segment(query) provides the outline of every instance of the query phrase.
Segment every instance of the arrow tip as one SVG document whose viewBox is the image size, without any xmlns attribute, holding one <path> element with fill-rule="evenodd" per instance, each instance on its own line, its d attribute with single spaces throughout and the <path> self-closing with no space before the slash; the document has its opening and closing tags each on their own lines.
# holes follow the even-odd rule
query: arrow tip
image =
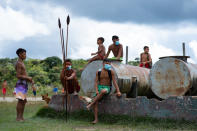
<svg viewBox="0 0 197 131">
<path fill-rule="evenodd" d="M 58 25 L 60 29 L 61 27 L 61 22 L 59 17 L 58 19 Z"/>
<path fill-rule="evenodd" d="M 70 18 L 68 14 L 67 19 L 67 24 L 68 26 L 70 22 Z"/>
</svg>

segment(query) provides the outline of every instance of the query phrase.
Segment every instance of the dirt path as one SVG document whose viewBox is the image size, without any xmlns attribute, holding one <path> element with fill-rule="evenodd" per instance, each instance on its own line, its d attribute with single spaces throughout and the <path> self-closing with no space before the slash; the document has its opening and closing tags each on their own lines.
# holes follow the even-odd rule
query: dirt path
<svg viewBox="0 0 197 131">
<path fill-rule="evenodd" d="M 14 97 L 6 97 L 4 101 L 2 96 L 1 98 L 0 96 L 0 102 L 13 102 L 18 100 Z M 37 98 L 33 97 L 29 97 L 28 96 L 27 101 L 42 101 L 42 98 L 40 97 L 35 97 Z"/>
</svg>

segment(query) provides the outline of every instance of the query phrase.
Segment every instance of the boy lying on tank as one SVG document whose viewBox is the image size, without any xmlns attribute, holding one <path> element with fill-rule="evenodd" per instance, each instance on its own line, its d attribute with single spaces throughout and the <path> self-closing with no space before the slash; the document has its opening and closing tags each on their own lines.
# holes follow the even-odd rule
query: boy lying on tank
<svg viewBox="0 0 197 131">
<path fill-rule="evenodd" d="M 121 94 L 117 83 L 115 79 L 115 75 L 113 70 L 111 68 L 111 63 L 108 59 L 104 59 L 103 62 L 103 68 L 98 71 L 97 70 L 95 81 L 96 96 L 93 101 L 93 102 L 88 105 L 87 108 L 88 109 L 90 109 L 93 105 L 94 107 L 94 114 L 95 120 L 91 123 L 96 124 L 98 121 L 98 101 L 105 95 L 106 95 L 110 94 L 112 85 L 112 81 L 113 83 L 113 84 L 116 89 L 116 94 L 119 98 L 121 95 Z"/>
</svg>

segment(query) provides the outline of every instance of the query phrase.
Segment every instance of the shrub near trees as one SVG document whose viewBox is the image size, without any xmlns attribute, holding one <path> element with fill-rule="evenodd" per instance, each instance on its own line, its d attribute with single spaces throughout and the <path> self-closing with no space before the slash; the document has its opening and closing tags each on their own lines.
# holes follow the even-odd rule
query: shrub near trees
<svg viewBox="0 0 197 131">
<path fill-rule="evenodd" d="M 25 65 L 27 69 L 27 73 L 32 77 L 36 84 L 38 94 L 45 93 L 45 92 L 50 93 L 52 93 L 52 90 L 54 86 L 59 88 L 60 90 L 62 87 L 62 86 L 60 82 L 60 73 L 62 69 L 62 61 L 59 57 L 53 56 L 54 57 L 49 57 L 43 60 L 35 59 L 28 59 L 25 61 Z M 6 58 L 2 59 L 0 59 L 0 86 L 1 88 L 1 84 L 4 79 L 8 81 L 8 93 L 11 94 L 14 89 L 17 79 L 16 77 L 15 64 L 17 60 L 17 58 L 12 59 Z M 74 69 L 77 70 L 77 75 L 78 79 L 80 79 L 81 73 L 80 69 L 81 69 L 88 63 L 84 60 L 80 59 L 78 60 L 72 60 L 73 66 Z M 29 90 L 30 92 L 32 91 L 30 90 Z"/>
</svg>

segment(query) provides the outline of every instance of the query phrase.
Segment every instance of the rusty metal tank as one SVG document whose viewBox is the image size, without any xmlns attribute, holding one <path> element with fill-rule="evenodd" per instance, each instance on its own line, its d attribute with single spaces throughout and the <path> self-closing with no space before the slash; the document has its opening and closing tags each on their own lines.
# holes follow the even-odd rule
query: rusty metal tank
<svg viewBox="0 0 197 131">
<path fill-rule="evenodd" d="M 112 61 L 111 66 L 112 64 L 112 69 L 113 69 L 115 73 L 115 77 L 119 86 L 121 92 L 126 94 L 131 93 L 132 89 L 132 78 L 136 78 L 137 80 L 137 89 L 138 95 L 143 95 L 147 96 L 147 94 L 151 94 L 151 88 L 150 90 L 148 83 L 149 85 L 148 79 L 149 81 L 149 69 L 123 64 L 119 61 Z M 94 83 L 96 75 L 96 72 L 103 67 L 103 62 L 101 61 L 94 61 L 87 65 L 87 66 L 83 71 L 81 77 L 81 86 L 83 91 L 86 95 L 91 96 L 95 93 Z M 113 88 L 112 86 L 112 92 L 116 91 L 115 90 L 114 86 Z"/>
<path fill-rule="evenodd" d="M 163 99 L 166 99 L 171 96 L 175 96 L 192 95 L 197 95 L 197 65 L 193 64 L 187 62 L 187 56 L 171 56 L 169 57 L 164 57 L 160 58 L 160 60 L 156 62 L 150 72 L 150 85 L 153 92 L 159 97 Z"/>
</svg>

